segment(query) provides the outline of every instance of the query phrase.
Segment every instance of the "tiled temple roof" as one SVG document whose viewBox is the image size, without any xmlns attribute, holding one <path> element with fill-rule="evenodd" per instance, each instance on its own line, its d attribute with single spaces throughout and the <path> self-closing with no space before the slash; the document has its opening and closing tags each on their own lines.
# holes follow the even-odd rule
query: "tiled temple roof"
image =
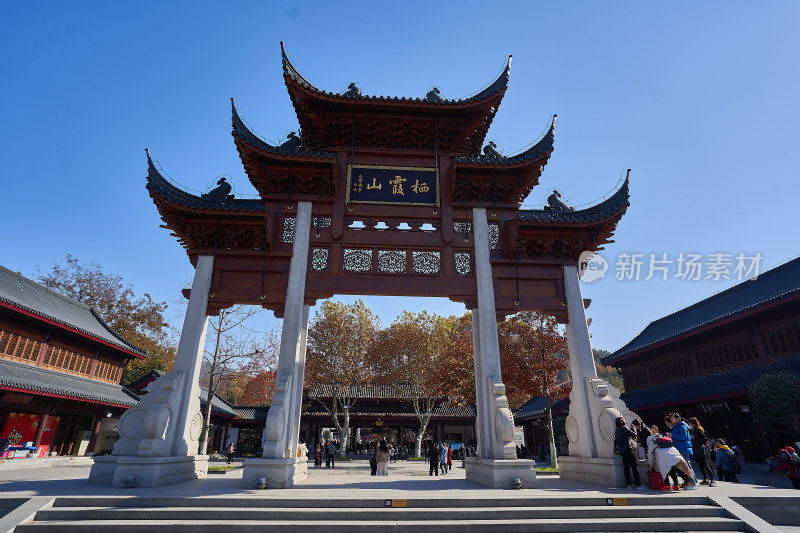
<svg viewBox="0 0 800 533">
<path fill-rule="evenodd" d="M 733 319 L 738 315 L 789 297 L 800 297 L 800 257 L 758 275 L 757 279 L 744 281 L 728 289 L 662 318 L 652 322 L 635 338 L 619 350 L 602 358 L 601 362 L 605 365 L 613 365 L 633 354 L 658 344 L 712 325 L 717 322 Z"/>
<path fill-rule="evenodd" d="M 286 148 L 269 144 L 254 133 L 249 129 L 241 118 L 234 104 L 233 98 L 231 99 L 232 109 L 232 125 L 233 129 L 232 134 L 239 137 L 242 141 L 258 149 L 275 155 L 335 159 L 336 155 L 334 152 L 307 150 L 303 148 Z"/>
<path fill-rule="evenodd" d="M 379 102 L 383 101 L 395 103 L 401 102 L 434 106 L 461 104 L 479 101 L 491 96 L 503 90 L 507 89 L 510 76 L 510 67 L 512 56 L 509 55 L 505 68 L 494 82 L 473 96 L 462 99 L 443 99 L 438 102 L 429 101 L 425 98 L 395 97 L 360 95 L 352 96 L 339 93 L 328 92 L 318 88 L 305 79 L 292 64 L 287 55 L 282 41 L 281 49 L 284 74 L 290 78 L 296 83 L 309 90 L 324 96 L 339 98 L 343 100 L 355 100 Z"/>
<path fill-rule="evenodd" d="M 145 356 L 145 351 L 129 343 L 110 329 L 93 308 L 49 289 L 0 265 L 0 302 L 34 316 L 41 318 L 117 348 L 141 358 Z"/>
<path fill-rule="evenodd" d="M 30 365 L 7 360 L 0 359 L 0 389 L 12 390 L 20 392 L 72 399 L 108 405 L 130 407 L 138 404 L 138 396 L 124 387 Z"/>
<path fill-rule="evenodd" d="M 178 188 L 171 184 L 157 169 L 148 151 L 147 152 L 148 168 L 147 183 L 146 187 L 152 193 L 169 201 L 177 203 L 191 209 L 214 211 L 265 212 L 267 209 L 263 201 L 259 199 L 228 199 L 221 201 L 194 195 Z"/>
<path fill-rule="evenodd" d="M 786 359 L 753 366 L 745 368 L 739 368 L 719 373 L 682 380 L 679 384 L 673 383 L 649 386 L 640 390 L 622 393 L 621 398 L 630 409 L 639 409 L 707 400 L 715 400 L 727 397 L 742 396 L 747 394 L 751 385 L 764 373 L 781 371 L 800 372 L 800 358 L 794 357 Z"/>
<path fill-rule="evenodd" d="M 238 418 L 239 414 L 235 408 L 215 394 L 212 403 L 212 414 L 218 415 L 231 418 Z M 205 410 L 207 405 L 208 388 L 200 387 L 200 395 L 201 409 Z"/>
<path fill-rule="evenodd" d="M 523 222 L 551 223 L 558 224 L 581 225 L 606 220 L 615 216 L 629 206 L 629 178 L 626 178 L 623 184 L 611 197 L 600 203 L 586 209 L 573 211 L 559 210 L 520 210 L 516 218 Z"/>
<path fill-rule="evenodd" d="M 455 162 L 461 164 L 478 164 L 490 166 L 513 166 L 528 162 L 537 160 L 548 155 L 553 151 L 554 145 L 555 121 L 557 116 L 554 115 L 549 128 L 543 137 L 530 148 L 518 154 L 507 157 L 495 157 L 483 155 L 476 156 L 460 157 L 455 158 Z"/>
</svg>

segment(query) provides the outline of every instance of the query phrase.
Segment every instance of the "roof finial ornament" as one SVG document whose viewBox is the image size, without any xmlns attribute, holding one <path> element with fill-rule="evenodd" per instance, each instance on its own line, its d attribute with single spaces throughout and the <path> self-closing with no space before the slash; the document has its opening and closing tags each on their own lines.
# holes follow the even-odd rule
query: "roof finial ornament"
<svg viewBox="0 0 800 533">
<path fill-rule="evenodd" d="M 544 206 L 544 210 L 561 212 L 566 211 L 574 211 L 574 208 L 569 206 L 561 199 L 561 193 L 557 190 L 553 190 L 553 193 L 547 198 L 548 205 Z"/>
<path fill-rule="evenodd" d="M 280 145 L 280 150 L 295 151 L 300 150 L 302 146 L 303 142 L 302 137 L 298 136 L 295 131 L 290 131 L 287 136 L 287 140 Z"/>
<path fill-rule="evenodd" d="M 234 194 L 229 194 L 232 189 L 231 185 L 227 181 L 225 177 L 221 177 L 217 182 L 218 186 L 207 193 L 201 195 L 202 198 L 209 200 L 223 206 L 226 205 L 228 200 L 234 199 Z"/>
<path fill-rule="evenodd" d="M 342 94 L 344 97 L 355 98 L 359 98 L 362 94 L 361 89 L 357 86 L 355 82 L 351 82 L 348 86 L 349 90 Z"/>
<path fill-rule="evenodd" d="M 484 146 L 483 151 L 485 158 L 506 158 L 497 150 L 497 146 L 495 142 L 490 140 L 486 146 Z"/>
<path fill-rule="evenodd" d="M 440 89 L 434 86 L 431 91 L 426 94 L 425 100 L 429 102 L 438 103 L 443 102 L 444 98 L 440 94 Z"/>
</svg>

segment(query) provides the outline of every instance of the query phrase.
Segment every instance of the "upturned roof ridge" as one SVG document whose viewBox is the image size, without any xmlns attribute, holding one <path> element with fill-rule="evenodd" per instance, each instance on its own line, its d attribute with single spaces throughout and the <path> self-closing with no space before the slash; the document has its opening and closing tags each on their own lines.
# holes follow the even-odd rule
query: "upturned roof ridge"
<svg viewBox="0 0 800 533">
<path fill-rule="evenodd" d="M 536 159 L 548 152 L 552 152 L 554 146 L 555 126 L 557 114 L 553 114 L 549 128 L 535 144 L 529 148 L 517 154 L 507 157 L 489 156 L 485 155 L 458 157 L 454 158 L 457 163 L 478 163 L 490 165 L 511 165 Z"/>
<path fill-rule="evenodd" d="M 164 177 L 155 165 L 150 154 L 149 149 L 145 149 L 148 163 L 147 188 L 156 192 L 170 200 L 175 201 L 189 208 L 210 210 L 262 212 L 269 210 L 261 199 L 229 199 L 223 204 L 217 201 L 192 194 L 182 190 L 174 185 Z"/>
<path fill-rule="evenodd" d="M 519 210 L 515 218 L 526 222 L 549 222 L 560 223 L 593 222 L 607 219 L 630 205 L 629 198 L 629 175 L 618 190 L 606 200 L 585 209 L 572 211 L 560 210 Z"/>
<path fill-rule="evenodd" d="M 404 97 L 392 97 L 371 95 L 345 95 L 341 93 L 328 92 L 317 87 L 304 78 L 289 60 L 282 40 L 280 44 L 284 74 L 307 89 L 325 96 L 336 97 L 346 100 L 381 101 L 386 101 L 435 105 L 462 104 L 482 100 L 503 90 L 507 89 L 510 77 L 510 66 L 513 55 L 509 55 L 505 67 L 499 76 L 485 88 L 470 97 L 459 99 L 443 99 L 439 102 L 427 100 L 427 97 L 420 98 Z"/>
<path fill-rule="evenodd" d="M 234 98 L 231 98 L 233 135 L 238 136 L 245 142 L 258 149 L 280 155 L 328 158 L 336 158 L 335 154 L 331 152 L 316 150 L 310 150 L 303 148 L 293 148 L 291 149 L 273 145 L 267 142 L 248 128 L 235 106 Z"/>
</svg>

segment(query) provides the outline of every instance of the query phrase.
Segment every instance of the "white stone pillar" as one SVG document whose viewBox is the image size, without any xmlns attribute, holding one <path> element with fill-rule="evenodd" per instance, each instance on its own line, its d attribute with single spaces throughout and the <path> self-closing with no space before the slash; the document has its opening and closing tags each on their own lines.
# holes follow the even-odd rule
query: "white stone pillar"
<svg viewBox="0 0 800 533">
<path fill-rule="evenodd" d="M 638 417 L 627 408 L 618 390 L 597 376 L 577 270 L 577 266 L 564 266 L 563 275 L 568 315 L 568 323 L 566 327 L 573 387 L 570 397 L 569 415 L 566 421 L 566 431 L 569 442 L 569 456 L 559 457 L 559 474 L 562 479 L 571 479 L 608 486 L 625 486 L 620 458 L 612 453 L 616 418 L 621 415 L 629 422 Z M 644 461 L 639 461 L 640 477 L 644 478 Z"/>
<path fill-rule="evenodd" d="M 173 371 L 169 374 L 183 373 L 182 388 L 178 413 L 182 415 L 175 422 L 178 436 L 173 444 L 172 456 L 197 455 L 199 437 L 202 425 L 202 416 L 200 412 L 200 392 L 199 383 L 200 371 L 205 345 L 208 322 L 207 307 L 213 274 L 214 256 L 203 255 L 198 258 L 196 270 Z"/>
<path fill-rule="evenodd" d="M 137 487 L 153 487 L 207 476 L 208 456 L 198 454 L 198 440 L 202 425 L 198 382 L 208 322 L 207 307 L 214 265 L 214 256 L 200 255 L 198 260 L 178 349 L 174 370 L 149 385 L 148 392 L 137 405 L 124 413 L 118 424 L 120 439 L 116 442 L 111 456 L 95 462 L 90 475 L 90 481 L 112 481 L 113 486 L 118 487 L 130 483 Z"/>
<path fill-rule="evenodd" d="M 516 459 L 516 448 L 513 442 L 513 420 L 505 395 L 505 388 L 502 384 L 492 270 L 490 260 L 488 233 L 488 225 L 485 208 L 473 208 L 473 219 L 475 250 L 475 263 L 478 303 L 477 309 L 472 312 L 473 316 L 474 338 L 478 343 L 474 349 L 476 370 L 476 393 L 478 397 L 478 410 L 480 414 L 480 434 L 478 440 L 479 457 L 497 459 Z"/>
<path fill-rule="evenodd" d="M 280 351 L 275 393 L 266 420 L 263 456 L 259 459 L 250 459 L 245 462 L 241 486 L 248 488 L 256 487 L 258 478 L 265 478 L 268 488 L 288 488 L 307 476 L 305 458 L 297 458 L 297 443 L 299 428 L 309 309 L 304 303 L 306 274 L 308 264 L 312 206 L 309 201 L 298 202 L 291 262 L 285 302 Z"/>
<path fill-rule="evenodd" d="M 567 304 L 568 322 L 566 329 L 568 345 L 570 370 L 573 384 L 572 392 L 570 396 L 570 416 L 568 422 L 570 426 L 577 424 L 576 428 L 568 428 L 568 435 L 578 435 L 577 443 L 570 442 L 570 455 L 582 457 L 598 457 L 595 439 L 595 424 L 591 417 L 589 384 L 588 380 L 597 378 L 581 289 L 576 266 L 563 266 L 565 297 Z"/>
<path fill-rule="evenodd" d="M 513 416 L 509 408 L 501 374 L 494 287 L 489 248 L 488 225 L 485 208 L 479 207 L 473 209 L 475 269 L 477 288 L 477 308 L 472 310 L 474 364 L 475 368 L 477 416 L 476 423 L 476 434 L 479 458 L 469 458 L 465 460 L 466 478 L 493 488 L 511 488 L 515 479 L 519 479 L 525 488 L 535 487 L 536 473 L 531 460 L 517 460 L 516 447 L 513 441 Z"/>
</svg>

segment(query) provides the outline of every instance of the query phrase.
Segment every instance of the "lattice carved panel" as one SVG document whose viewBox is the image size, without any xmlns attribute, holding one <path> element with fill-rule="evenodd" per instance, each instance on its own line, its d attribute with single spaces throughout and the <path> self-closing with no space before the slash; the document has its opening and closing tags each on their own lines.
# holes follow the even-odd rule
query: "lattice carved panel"
<svg viewBox="0 0 800 533">
<path fill-rule="evenodd" d="M 312 223 L 314 227 L 323 228 L 327 228 L 331 227 L 332 219 L 329 217 L 313 217 Z"/>
<path fill-rule="evenodd" d="M 311 266 L 312 270 L 317 271 L 326 271 L 328 268 L 329 252 L 329 248 L 313 248 L 312 251 L 311 262 Z"/>
<path fill-rule="evenodd" d="M 415 273 L 420 274 L 433 275 L 437 275 L 441 273 L 441 252 L 437 251 L 413 251 L 412 254 L 413 268 Z"/>
<path fill-rule="evenodd" d="M 282 242 L 287 243 L 293 243 L 294 239 L 295 230 L 296 224 L 296 219 L 293 217 L 285 217 L 283 220 Z"/>
<path fill-rule="evenodd" d="M 489 248 L 493 250 L 499 249 L 500 243 L 500 237 L 499 224 L 494 223 L 490 223 L 488 226 L 488 232 Z"/>
<path fill-rule="evenodd" d="M 455 252 L 454 255 L 455 270 L 458 275 L 466 276 L 471 275 L 472 271 L 472 262 L 471 253 L 467 252 Z"/>
<path fill-rule="evenodd" d="M 373 250 L 367 249 L 344 249 L 343 254 L 344 258 L 343 265 L 343 270 L 347 272 L 369 272 L 372 268 L 372 260 Z"/>
<path fill-rule="evenodd" d="M 378 254 L 378 268 L 379 272 L 398 274 L 406 273 L 406 251 L 390 250 L 379 250 Z"/>
</svg>

